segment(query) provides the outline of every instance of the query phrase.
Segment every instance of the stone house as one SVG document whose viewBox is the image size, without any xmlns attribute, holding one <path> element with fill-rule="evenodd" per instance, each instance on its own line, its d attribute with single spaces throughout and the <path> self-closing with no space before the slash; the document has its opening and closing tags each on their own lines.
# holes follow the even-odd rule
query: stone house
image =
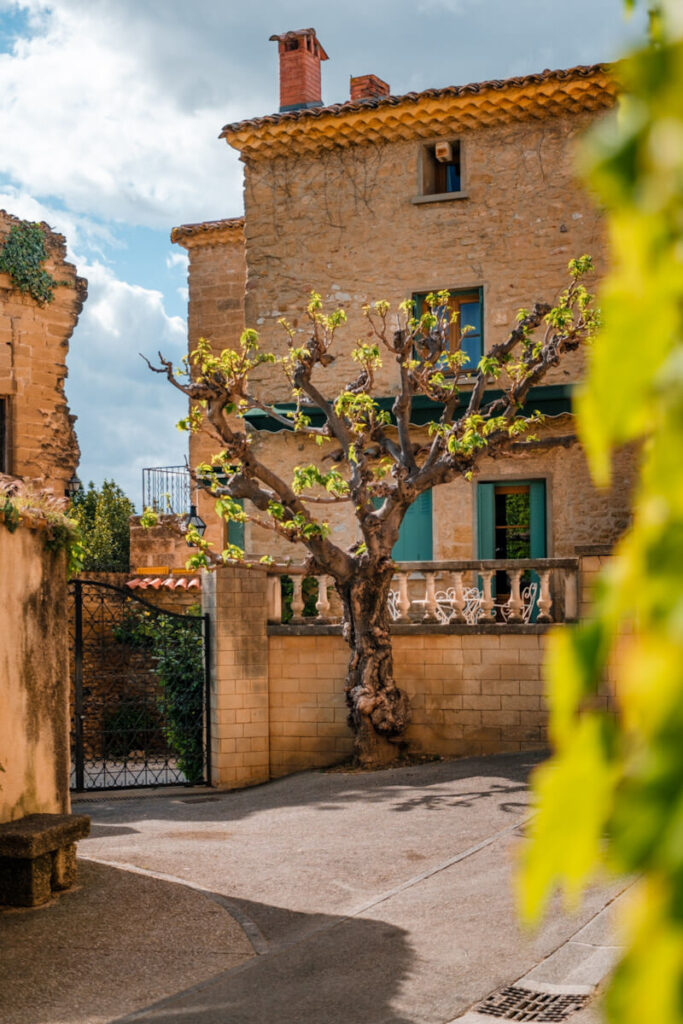
<svg viewBox="0 0 683 1024">
<path fill-rule="evenodd" d="M 66 260 L 65 239 L 43 223 L 41 227 L 47 256 L 44 268 L 56 282 L 53 300 L 42 304 L 16 286 L 8 273 L 0 272 L 0 473 L 20 478 L 38 487 L 51 489 L 57 497 L 63 497 L 76 470 L 80 454 L 74 428 L 75 417 L 70 414 L 64 391 L 68 345 L 87 294 L 87 281 L 77 276 L 75 267 Z M 20 220 L 4 211 L 0 211 L 0 249 Z"/>
<path fill-rule="evenodd" d="M 429 291 L 447 288 L 459 317 L 452 343 L 459 346 L 461 327 L 470 326 L 464 342 L 473 362 L 508 333 L 519 308 L 554 299 L 566 284 L 568 259 L 587 252 L 593 256 L 598 276 L 605 270 L 605 241 L 600 212 L 577 180 L 573 166 L 576 139 L 615 102 L 616 86 L 606 66 L 597 65 L 395 96 L 375 74 L 352 78 L 350 100 L 324 107 L 321 100 L 320 65 L 327 57 L 312 28 L 272 37 L 279 44 L 281 112 L 225 126 L 220 136 L 240 153 L 244 166 L 244 217 L 185 225 L 173 230 L 172 239 L 189 253 L 189 347 L 204 335 L 219 349 L 235 344 L 245 324 L 258 328 L 264 346 L 280 353 L 287 347 L 278 317 L 303 326 L 302 312 L 311 289 L 319 290 L 327 304 L 344 307 L 349 318 L 324 387 L 335 394 L 351 376 L 350 344 L 368 330 L 360 310 L 367 301 L 387 298 L 393 306 L 411 296 L 418 309 Z M 592 486 L 571 415 L 571 393 L 583 372 L 584 353 L 577 353 L 552 372 L 530 397 L 529 406 L 548 416 L 537 442 L 501 461 L 485 460 L 471 484 L 460 479 L 422 496 L 408 512 L 395 554 L 402 561 L 519 557 L 565 557 L 611 546 L 627 525 L 635 459 L 626 451 L 618 455 L 612 490 L 600 493 Z M 250 414 L 256 441 L 282 469 L 316 459 L 301 439 L 265 416 Z M 247 523 L 246 531 L 230 526 L 230 538 L 255 555 L 279 543 Z M 217 548 L 229 537 L 213 512 L 211 497 L 201 494 L 198 509 Z M 289 400 L 284 376 L 273 371 L 261 375 L 260 392 L 273 402 Z M 194 466 L 211 454 L 211 442 L 201 433 L 190 438 L 190 460 Z M 379 376 L 380 393 L 388 398 L 396 391 L 395 369 L 387 360 Z M 348 542 L 355 540 L 353 524 L 341 514 L 331 517 L 333 529 Z M 417 429 L 426 430 L 430 413 L 416 400 L 412 416 Z M 282 541 L 276 552 L 291 558 L 291 547 Z"/>
</svg>

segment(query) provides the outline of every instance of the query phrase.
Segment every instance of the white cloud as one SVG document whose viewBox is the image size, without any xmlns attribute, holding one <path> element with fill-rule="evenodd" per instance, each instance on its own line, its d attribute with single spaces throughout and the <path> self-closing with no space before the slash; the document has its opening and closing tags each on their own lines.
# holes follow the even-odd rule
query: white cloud
<svg viewBox="0 0 683 1024">
<path fill-rule="evenodd" d="M 183 319 L 166 315 L 161 293 L 119 280 L 103 264 L 95 263 L 81 268 L 88 280 L 89 295 L 70 344 L 67 393 L 72 412 L 78 416 L 76 427 L 83 452 L 80 474 L 85 483 L 92 478 L 98 485 L 105 477 L 114 478 L 139 505 L 140 499 L 140 471 L 142 467 L 183 463 L 187 448 L 187 436 L 178 432 L 174 425 L 186 410 L 186 400 L 160 376 L 152 374 L 138 354 L 143 353 L 154 361 L 159 350 L 167 357 L 177 361 L 186 351 L 186 328 Z"/>
<path fill-rule="evenodd" d="M 35 196 L 56 195 L 74 211 L 153 227 L 241 210 L 241 173 L 236 154 L 216 138 L 223 122 L 240 116 L 238 107 L 206 100 L 206 91 L 194 98 L 167 86 L 168 65 L 162 78 L 147 61 L 155 25 L 151 18 L 142 26 L 138 40 L 126 28 L 124 5 L 92 2 L 86 5 L 74 0 L 57 0 L 47 8 L 33 0 L 26 0 L 37 34 L 17 41 L 12 54 L 0 54 L 0 134 L 5 141 L 0 149 L 0 171 Z"/>
<path fill-rule="evenodd" d="M 120 245 L 109 227 L 96 221 L 90 217 L 72 213 L 39 201 L 21 189 L 5 185 L 0 187 L 0 208 L 17 217 L 32 221 L 44 221 L 54 230 L 64 235 L 66 240 L 68 258 L 77 264 L 85 258 L 85 254 L 98 255 L 102 258 L 105 249 L 110 246 L 116 247 Z"/>
<path fill-rule="evenodd" d="M 187 252 L 183 251 L 170 251 L 166 258 L 166 267 L 171 270 L 177 267 L 181 267 L 185 270 L 187 270 L 189 263 L 189 257 Z"/>
</svg>

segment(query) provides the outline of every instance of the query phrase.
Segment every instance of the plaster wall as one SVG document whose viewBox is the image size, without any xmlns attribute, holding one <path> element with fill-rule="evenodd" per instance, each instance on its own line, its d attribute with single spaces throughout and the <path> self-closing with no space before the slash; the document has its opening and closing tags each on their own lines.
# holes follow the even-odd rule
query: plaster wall
<svg viewBox="0 0 683 1024">
<path fill-rule="evenodd" d="M 0 708 L 0 823 L 14 820 L 33 813 L 67 813 L 69 809 L 69 729 L 68 706 L 69 670 L 66 577 L 65 554 L 47 551 L 41 530 L 20 527 L 12 534 L 0 523 Z"/>
</svg>

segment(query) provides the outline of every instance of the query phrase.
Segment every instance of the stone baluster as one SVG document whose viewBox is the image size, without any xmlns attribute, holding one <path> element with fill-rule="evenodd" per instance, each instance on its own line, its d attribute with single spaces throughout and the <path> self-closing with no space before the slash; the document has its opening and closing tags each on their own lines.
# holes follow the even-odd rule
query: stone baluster
<svg viewBox="0 0 683 1024">
<path fill-rule="evenodd" d="M 318 598 L 316 604 L 317 614 L 316 621 L 323 623 L 329 621 L 330 615 L 330 604 L 328 596 L 328 586 L 331 584 L 328 576 L 317 577 L 318 587 Z"/>
<path fill-rule="evenodd" d="M 565 621 L 576 621 L 578 618 L 578 578 L 576 570 L 566 570 L 564 576 L 564 611 Z"/>
<path fill-rule="evenodd" d="M 267 577 L 267 613 L 268 621 L 272 623 L 281 623 L 282 619 L 282 596 L 281 575 L 271 575 Z"/>
<path fill-rule="evenodd" d="M 423 622 L 434 622 L 438 621 L 435 583 L 435 572 L 426 572 L 425 577 L 425 592 L 424 607 Z"/>
<path fill-rule="evenodd" d="M 539 613 L 537 619 L 538 622 L 553 622 L 551 613 L 552 605 L 552 600 L 550 592 L 550 570 L 539 571 L 540 583 L 540 595 L 537 602 Z"/>
<path fill-rule="evenodd" d="M 464 590 L 463 585 L 462 572 L 454 572 L 454 596 L 451 602 L 453 612 L 450 621 L 460 623 L 465 622 L 464 609 L 466 604 L 464 596 Z"/>
<path fill-rule="evenodd" d="M 303 577 L 300 575 L 294 575 L 292 578 L 293 583 L 292 606 L 292 624 L 299 624 L 304 622 L 303 614 L 304 606 L 304 602 L 302 594 L 302 589 Z"/>
<path fill-rule="evenodd" d="M 398 622 L 405 623 L 410 622 L 410 614 L 411 602 L 408 591 L 408 574 L 404 572 L 398 573 L 399 587 L 399 591 L 397 604 L 397 608 L 399 615 Z"/>
<path fill-rule="evenodd" d="M 510 596 L 507 605 L 508 614 L 507 619 L 507 623 L 519 623 L 523 621 L 523 613 L 524 609 L 520 591 L 521 575 L 521 570 L 508 569 L 507 573 L 510 584 Z"/>
<path fill-rule="evenodd" d="M 489 622 L 495 620 L 495 615 L 494 600 L 492 594 L 492 583 L 494 575 L 494 570 L 482 570 L 481 574 L 483 593 L 481 605 L 481 612 L 479 618 L 479 622 Z"/>
</svg>

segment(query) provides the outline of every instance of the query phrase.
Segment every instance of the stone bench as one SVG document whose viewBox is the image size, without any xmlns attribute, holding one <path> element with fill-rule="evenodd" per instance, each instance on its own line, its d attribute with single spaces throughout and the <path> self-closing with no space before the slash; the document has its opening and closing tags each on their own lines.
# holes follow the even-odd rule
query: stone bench
<svg viewBox="0 0 683 1024">
<path fill-rule="evenodd" d="M 53 893 L 67 889 L 73 885 L 76 875 L 76 841 L 87 836 L 90 830 L 90 819 L 87 815 L 33 814 L 18 820 L 0 825 L 0 905 L 19 906 L 37 906 L 48 901 Z"/>
</svg>

